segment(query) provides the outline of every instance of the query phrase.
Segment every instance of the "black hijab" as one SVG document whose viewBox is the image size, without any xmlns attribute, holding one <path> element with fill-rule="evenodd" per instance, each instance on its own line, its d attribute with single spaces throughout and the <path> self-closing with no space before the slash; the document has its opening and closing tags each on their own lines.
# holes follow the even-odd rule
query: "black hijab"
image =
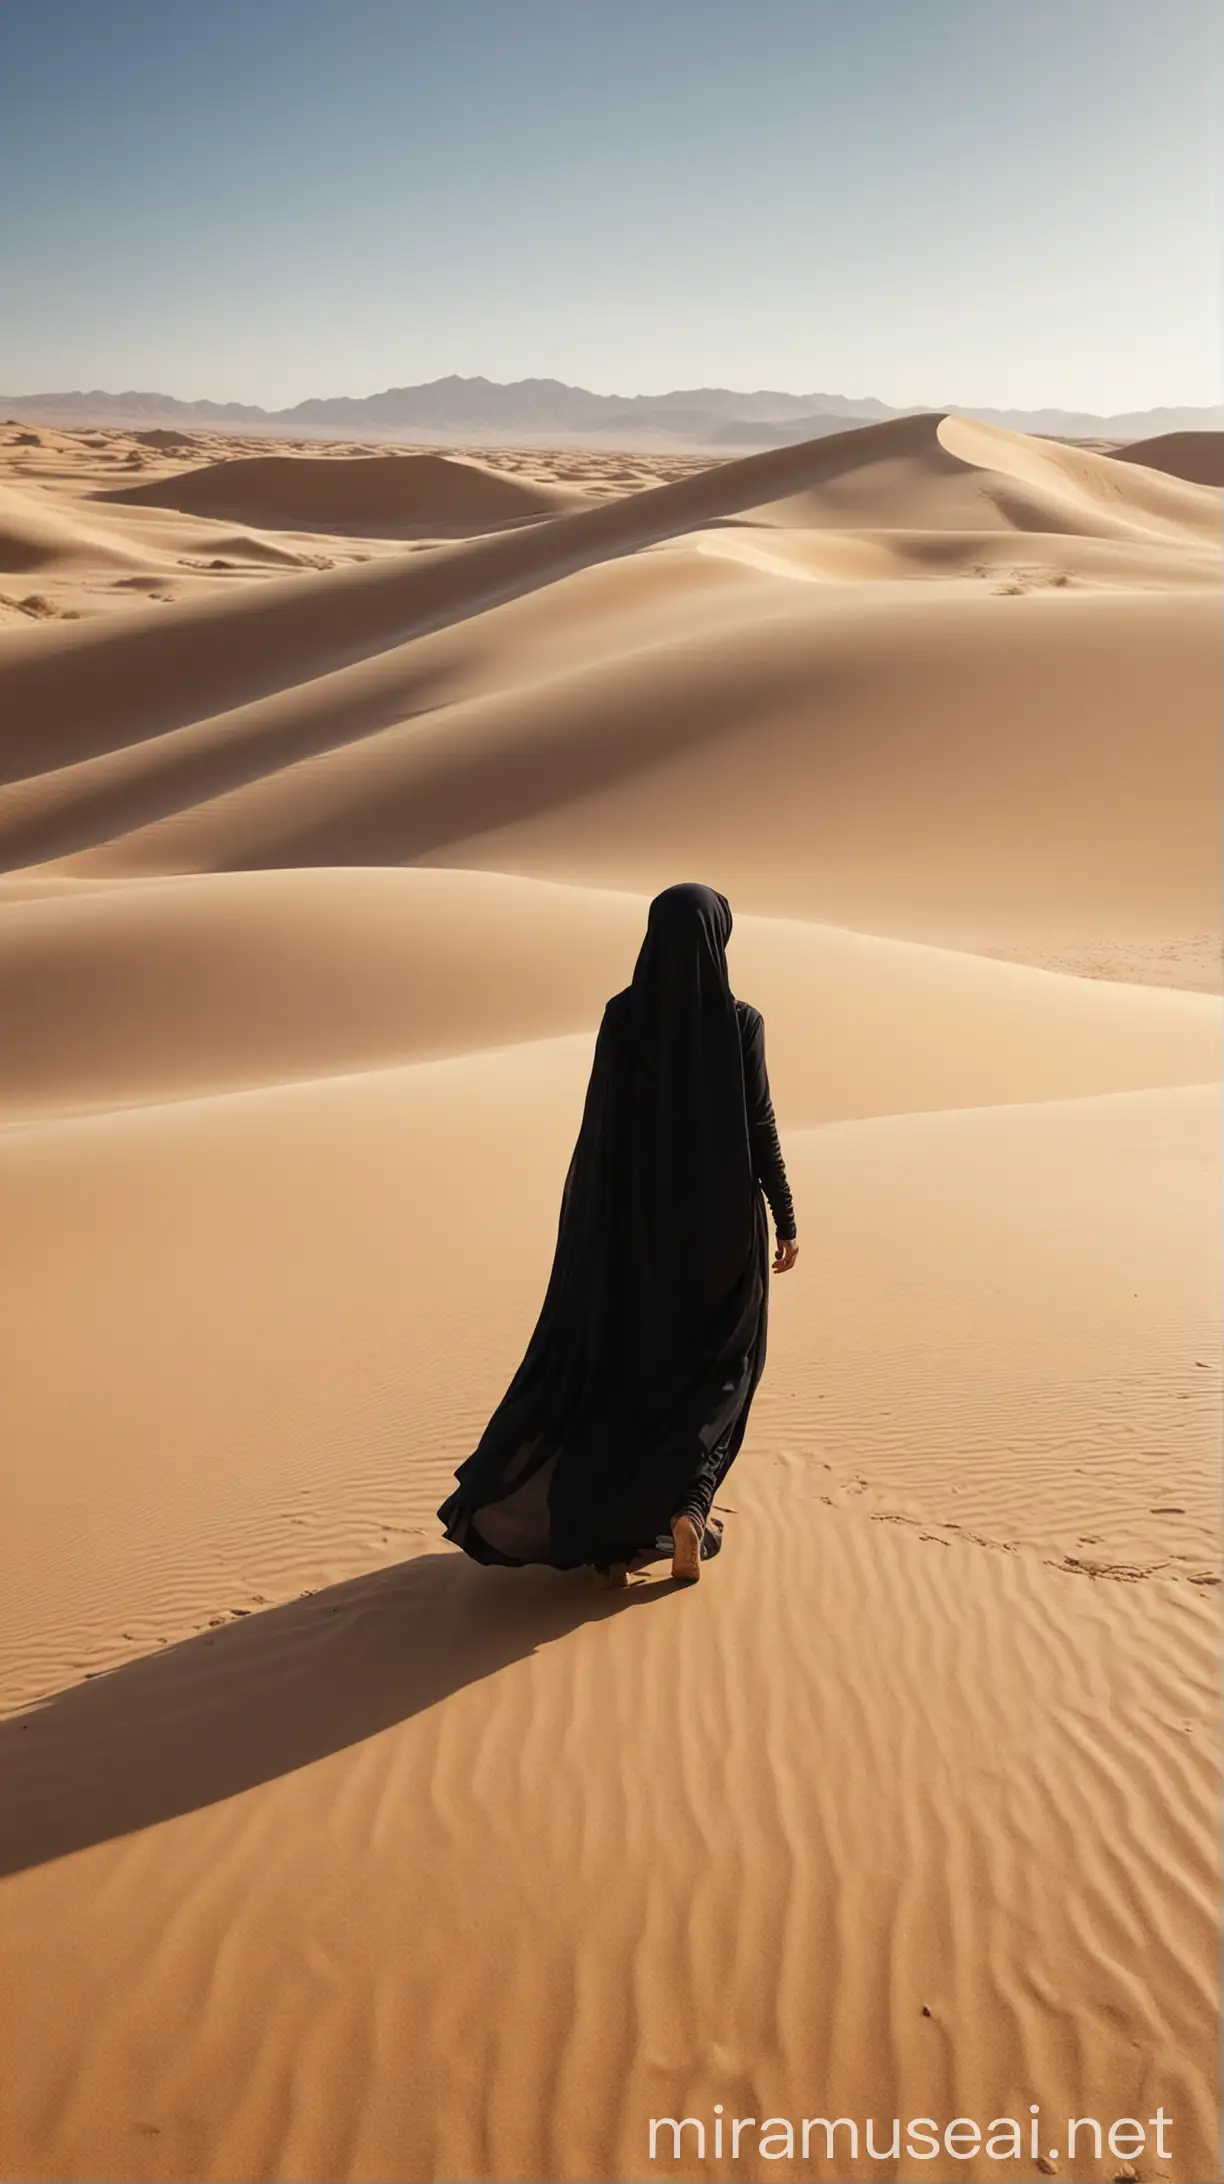
<svg viewBox="0 0 1224 2184">
<path fill-rule="evenodd" d="M 768 1236 L 749 1146 L 740 1021 L 725 962 L 733 918 L 726 898 L 706 886 L 682 882 L 654 898 L 631 985 L 607 1004 L 599 1031 L 582 1122 L 565 1182 L 552 1272 L 540 1316 L 522 1363 L 439 1515 L 449 1536 L 482 1561 L 607 1562 L 653 1548 L 701 1464 L 728 1465 L 738 1449 L 765 1354 Z"/>
</svg>

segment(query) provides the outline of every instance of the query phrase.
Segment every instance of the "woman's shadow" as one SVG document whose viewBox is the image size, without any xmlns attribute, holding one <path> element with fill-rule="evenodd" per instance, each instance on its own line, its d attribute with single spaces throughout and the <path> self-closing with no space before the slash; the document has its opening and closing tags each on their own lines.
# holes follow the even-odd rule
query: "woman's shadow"
<svg viewBox="0 0 1224 2184">
<path fill-rule="evenodd" d="M 590 1573 L 479 1568 L 458 1553 L 442 1551 L 358 1578 L 192 1637 L 73 1686 L 0 1725 L 0 1875 L 16 1872 L 210 1805 L 362 1741 L 531 1654 L 577 1627 L 672 1594 L 670 1582 L 601 1592 Z"/>
</svg>

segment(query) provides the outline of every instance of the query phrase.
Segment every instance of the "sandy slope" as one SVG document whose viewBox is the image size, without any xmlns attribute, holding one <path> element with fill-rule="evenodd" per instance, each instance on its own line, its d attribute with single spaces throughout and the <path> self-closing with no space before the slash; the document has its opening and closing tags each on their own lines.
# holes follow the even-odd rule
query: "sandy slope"
<svg viewBox="0 0 1224 2184">
<path fill-rule="evenodd" d="M 764 455 L 505 535 L 342 570 L 234 587 L 166 613 L 11 639 L 0 662 L 0 694 L 15 721 L 0 798 L 0 854 L 10 866 L 73 857 L 75 871 L 172 872 L 249 866 L 437 862 L 642 890 L 664 883 L 680 860 L 711 859 L 747 907 L 1042 960 L 1053 945 L 1124 941 L 1137 973 L 1150 977 L 1154 947 L 1193 953 L 1218 922 L 1218 748 L 1203 726 L 1220 701 L 1213 534 L 1219 502 L 1209 491 L 1030 442 L 980 427 L 990 472 L 944 450 L 938 421 L 919 419 Z M 860 441 L 862 477 L 908 478 L 895 532 L 855 533 L 815 582 L 767 553 L 778 528 L 757 519 L 764 488 L 774 514 L 841 488 Z M 1028 532 L 1008 562 L 980 558 L 983 533 L 949 530 L 944 486 L 987 505 L 1009 439 L 1019 495 L 1043 467 L 1060 479 L 1062 521 L 1083 515 L 1089 559 L 1103 548 L 1129 557 L 1104 576 L 1080 573 L 1070 532 Z M 861 549 L 894 539 L 891 565 L 862 580 Z M 941 542 L 935 573 L 909 558 L 913 540 Z"/>
<path fill-rule="evenodd" d="M 7 485 L 0 489 L 0 571 L 4 576 L 98 564 L 139 566 L 142 557 L 137 546 L 126 549 L 100 526 L 90 528 L 87 512 L 71 513 L 38 502 L 32 494 Z"/>
<path fill-rule="evenodd" d="M 126 505 L 152 505 L 268 527 L 413 537 L 489 531 L 501 525 L 577 509 L 587 497 L 575 487 L 534 485 L 460 457 L 422 455 L 345 458 L 270 456 L 230 458 L 171 477 L 110 491 L 101 497 Z"/>
<path fill-rule="evenodd" d="M 0 922 L 0 1010 L 12 1036 L 0 1120 L 47 1116 L 365 1069 L 550 1036 L 597 1021 L 605 996 L 624 982 L 646 917 L 647 897 L 429 868 L 258 872 L 10 890 Z M 1219 1009 L 1210 996 L 1073 981 L 1040 970 L 821 925 L 744 916 L 734 935 L 735 974 L 768 1015 L 775 1063 L 795 1124 L 957 1105 L 1072 1097 L 1100 1090 L 1201 1082 L 1214 1076 L 1219 1060 Z"/>
<path fill-rule="evenodd" d="M 1140 2178 L 1216 2175 L 1219 1005 L 1218 1000 L 1218 494 L 1147 465 L 926 417 L 704 469 L 544 454 L 462 464 L 126 434 L 45 434 L 3 450 L 6 536 L 45 544 L 46 616 L 15 608 L 0 641 L 0 1182 L 3 1472 L 0 2174 L 46 2178 L 618 2178 L 805 2174 L 801 2163 L 648 2160 L 648 2117 L 687 2114 L 902 2116 L 1172 2115 L 1170 2159 L 1138 2161 Z M 761 1006 L 803 1242 L 798 1271 L 773 1291 L 770 1365 L 726 1499 L 727 1552 L 693 1596 L 648 1576 L 614 1597 L 576 1577 L 478 1572 L 437 1542 L 433 1510 L 514 1367 L 539 1302 L 601 1001 L 629 974 L 651 888 L 705 876 L 734 899 L 733 981 Z M 192 560 L 176 599 L 109 589 L 112 550 L 152 587 Z M 810 2174 L 925 2176 L 931 2164 L 858 2159 Z M 428 500 L 424 547 L 351 532 L 414 522 Z M 1083 2153 L 1057 2174 L 1112 2178 L 1120 2162 Z"/>
<path fill-rule="evenodd" d="M 1201 432 L 1195 433 L 1182 432 L 1160 435 L 1145 441 L 1135 442 L 1118 450 L 1118 460 L 1133 463 L 1202 485 L 1214 487 L 1224 486 L 1224 433 Z"/>
</svg>

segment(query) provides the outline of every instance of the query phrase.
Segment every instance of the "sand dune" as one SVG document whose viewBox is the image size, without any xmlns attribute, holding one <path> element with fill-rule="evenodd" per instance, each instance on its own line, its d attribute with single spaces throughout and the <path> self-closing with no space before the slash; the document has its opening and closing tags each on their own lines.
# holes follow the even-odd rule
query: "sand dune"
<svg viewBox="0 0 1224 2184">
<path fill-rule="evenodd" d="M 807 482 L 798 493 L 782 492 L 752 512 L 755 520 L 807 527 L 898 528 L 976 533 L 1000 530 L 1082 538 L 1122 538 L 1153 532 L 1215 539 L 1219 513 L 1208 494 L 1174 481 L 1136 480 L 1133 473 L 1122 483 L 1110 458 L 1026 436 L 972 420 L 934 415 L 839 435 L 813 445 L 825 451 L 825 462 L 803 462 Z"/>
<path fill-rule="evenodd" d="M 1204 486 L 1218 488 L 1224 485 L 1224 433 L 1200 432 L 1196 433 L 1171 433 L 1132 443 L 1117 450 L 1116 459 L 1125 463 L 1132 463 Z"/>
<path fill-rule="evenodd" d="M 41 618 L 78 622 L 121 614 L 136 596 L 162 605 L 215 588 L 218 574 L 243 575 L 331 565 L 332 556 L 317 556 L 306 541 L 293 548 L 255 531 L 146 511 L 127 511 L 64 492 L 61 480 L 93 452 L 88 442 L 70 443 L 61 438 L 56 447 L 39 451 L 50 456 L 49 475 L 24 472 L 15 486 L 0 481 L 0 608 L 25 605 L 21 584 L 4 580 L 36 577 Z"/>
<path fill-rule="evenodd" d="M 1190 533 L 1219 548 L 1219 507 L 1212 493 L 1180 481 L 1131 471 L 1120 480 L 1113 457 L 1080 448 L 1031 438 L 974 420 L 947 417 L 939 428 L 941 443 L 963 461 L 980 467 L 983 475 L 1014 480 L 1063 507 L 1068 528 L 1085 536 L 1101 525 L 1175 536 Z M 1003 513 L 1007 513 L 1007 494 L 1000 496 Z"/>
<path fill-rule="evenodd" d="M 342 641 L 378 611 L 382 566 L 329 577 L 336 618 L 310 611 L 300 586 L 279 600 L 277 637 L 321 652 L 317 677 L 210 716 L 204 711 L 260 647 L 252 679 L 286 681 L 261 625 L 271 583 L 225 613 L 226 644 L 209 643 L 219 617 L 185 608 L 108 646 L 91 631 L 51 653 L 28 641 L 11 665 L 38 735 L 12 755 L 29 777 L 0 795 L 0 854 L 6 864 L 73 857 L 75 870 L 139 872 L 427 860 L 641 891 L 703 860 L 749 908 L 1017 955 L 1060 936 L 1171 940 L 1217 926 L 1219 614 L 1210 592 L 996 596 L 798 587 L 704 557 L 676 585 L 669 637 L 634 642 L 635 570 L 601 569 L 450 630 L 333 668 Z M 550 660 L 538 626 L 555 604 L 588 636 Z M 129 693 L 134 741 L 111 750 Z M 199 684 L 176 679 L 178 658 L 201 659 Z M 660 555 L 656 579 L 665 596 L 673 562 Z M 73 703 L 55 714 L 71 670 Z"/>
<path fill-rule="evenodd" d="M 139 566 L 139 551 L 125 551 L 123 545 L 105 533 L 101 526 L 91 527 L 76 514 L 69 515 L 39 502 L 17 487 L 0 487 L 0 574 L 40 572 L 53 568 L 78 567 L 83 563 L 111 563 L 117 566 Z"/>
<path fill-rule="evenodd" d="M 184 877 L 12 898 L 0 918 L 0 1010 L 10 1034 L 0 1072 L 0 1119 L 67 1113 L 348 1072 L 550 1037 L 596 1025 L 605 997 L 625 981 L 645 919 L 646 898 L 465 872 L 325 870 Z M 778 1028 L 772 1043 L 796 1126 L 838 1118 L 1206 1081 L 1218 1067 L 1219 1009 L 1208 996 L 1097 983 L 815 924 L 744 917 L 733 940 L 735 972 Z"/>
<path fill-rule="evenodd" d="M 888 469 L 890 521 L 899 529 L 922 529 L 923 508 L 896 485 L 895 472 L 977 477 L 971 466 L 947 455 L 938 437 L 939 419 L 918 418 L 755 456 L 514 533 L 407 560 L 393 558 L 253 594 L 184 604 L 154 640 L 151 630 L 80 631 L 72 644 L 5 654 L 5 691 L 18 713 L 37 711 L 51 730 L 63 716 L 90 710 L 96 740 L 115 715 L 143 733 L 148 722 L 164 727 L 324 670 L 341 659 L 366 656 L 543 590 L 569 575 L 745 517 L 758 526 L 761 510 L 784 511 L 809 489 L 827 491 L 840 478 L 871 478 Z M 1216 501 L 1208 491 L 1141 477 L 1133 470 L 1115 473 L 1116 494 L 1134 499 L 1133 522 L 1116 517 L 1113 528 L 1159 544 L 1146 513 L 1153 488 L 1185 512 L 1178 524 L 1169 515 L 1161 534 L 1167 548 L 1187 547 L 1206 582 L 1215 570 Z M 171 663 L 191 687 L 169 693 Z M 1027 446 L 1017 435 L 994 435 L 1018 443 L 1022 468 Z M 975 488 L 977 512 L 987 504 Z"/>
<path fill-rule="evenodd" d="M 53 432 L 0 449 L 0 534 L 74 623 L 13 617 L 0 640 L 0 1294 L 6 1583 L 0 1594 L 1 2173 L 48 2178 L 642 2178 L 651 2115 L 839 2116 L 1173 2115 L 1171 2158 L 1136 2170 L 1194 2183 L 1217 2171 L 1219 1239 L 1219 850 L 1219 497 L 1194 479 L 958 419 L 922 416 L 705 468 L 536 451 L 471 460 Z M 724 1501 L 727 1547 L 694 1595 L 645 1573 L 621 1596 L 545 1573 L 481 1573 L 438 1543 L 434 1510 L 520 1356 L 539 1304 L 601 1004 L 629 976 L 650 892 L 680 876 L 706 878 L 733 898 L 732 982 L 761 1007 L 802 1255 L 771 1296 L 770 1364 Z M 928 2169 L 818 2151 L 804 2172 L 837 2179 Z M 672 2174 L 767 2178 L 779 2165 L 745 2149 Z M 1096 2180 L 1118 2169 L 1085 2153 L 1051 2173 Z"/>
<path fill-rule="evenodd" d="M 128 505 L 152 505 L 267 527 L 412 537 L 487 530 L 582 507 L 586 497 L 574 488 L 531 486 L 460 457 L 424 455 L 314 458 L 259 456 L 210 463 L 181 475 L 111 492 L 102 497 Z"/>
<path fill-rule="evenodd" d="M 132 431 L 131 438 L 137 445 L 162 450 L 176 450 L 189 449 L 198 444 L 195 436 L 189 432 L 164 427 Z"/>
</svg>

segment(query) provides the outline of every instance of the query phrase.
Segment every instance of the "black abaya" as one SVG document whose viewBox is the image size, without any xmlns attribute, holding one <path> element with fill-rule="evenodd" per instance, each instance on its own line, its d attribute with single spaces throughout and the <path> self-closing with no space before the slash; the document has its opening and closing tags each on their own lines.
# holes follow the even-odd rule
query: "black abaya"
<svg viewBox="0 0 1224 2184">
<path fill-rule="evenodd" d="M 582 1121 L 563 1190 L 555 1256 L 542 1310 L 521 1364 L 439 1514 L 447 1536 L 480 1562 L 607 1566 L 654 1550 L 681 1506 L 703 1510 L 738 1451 L 766 1353 L 769 1245 L 760 1186 L 767 1188 L 781 1235 L 795 1233 L 769 1098 L 759 1015 L 730 993 L 725 954 L 732 918 L 725 898 L 706 887 L 683 883 L 655 897 L 631 985 L 607 1003 L 599 1030 Z"/>
</svg>

